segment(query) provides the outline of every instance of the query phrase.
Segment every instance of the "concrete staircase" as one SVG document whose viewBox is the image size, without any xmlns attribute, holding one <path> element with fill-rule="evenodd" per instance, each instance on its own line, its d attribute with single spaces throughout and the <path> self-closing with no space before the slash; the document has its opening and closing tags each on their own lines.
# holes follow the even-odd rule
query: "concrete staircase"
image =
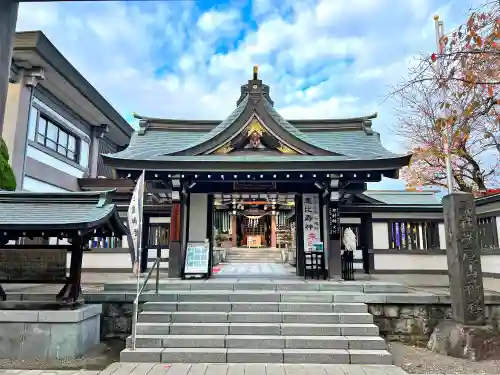
<svg viewBox="0 0 500 375">
<path fill-rule="evenodd" d="M 373 316 L 368 313 L 366 304 L 356 301 L 363 300 L 363 282 L 340 282 L 295 283 L 290 280 L 286 282 L 244 282 L 234 283 L 209 280 L 203 283 L 192 283 L 189 290 L 179 289 L 189 284 L 172 283 L 158 295 L 148 295 L 150 301 L 143 304 L 137 327 L 136 349 L 132 351 L 130 337 L 127 342 L 127 348 L 121 352 L 121 362 L 252 363 L 312 363 L 361 364 L 392 364 L 392 356 L 386 349 L 386 343 L 379 335 L 379 329 L 373 322 Z M 401 293 L 401 286 L 390 291 Z"/>
<path fill-rule="evenodd" d="M 254 248 L 232 247 L 234 248 L 228 249 L 225 262 L 230 263 L 282 263 L 282 250 L 274 248 Z"/>
</svg>

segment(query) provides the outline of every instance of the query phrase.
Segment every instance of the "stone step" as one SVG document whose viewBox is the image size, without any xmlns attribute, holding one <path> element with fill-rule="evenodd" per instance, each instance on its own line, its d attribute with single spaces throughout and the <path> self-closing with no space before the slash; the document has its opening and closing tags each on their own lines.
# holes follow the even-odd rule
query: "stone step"
<svg viewBox="0 0 500 375">
<path fill-rule="evenodd" d="M 266 254 L 227 254 L 225 259 L 231 259 L 229 258 L 236 259 L 281 259 L 281 254 L 276 254 L 272 255 Z"/>
<path fill-rule="evenodd" d="M 223 291 L 250 291 L 273 292 L 307 292 L 311 291 L 320 292 L 332 292 L 337 291 L 367 293 L 408 293 L 408 289 L 405 285 L 393 283 L 385 282 L 351 281 L 340 282 L 336 281 L 321 281 L 309 280 L 306 282 L 302 280 L 284 280 L 277 282 L 260 282 L 257 280 L 247 280 L 244 282 L 225 281 L 214 279 L 200 281 L 178 281 L 160 280 L 159 287 L 160 291 L 168 291 L 172 293 L 201 292 L 208 291 L 213 291 L 219 293 Z M 127 280 L 118 282 L 111 282 L 104 285 L 104 291 L 136 291 L 136 280 Z M 155 283 L 153 279 L 148 284 L 145 289 L 150 291 L 155 289 Z"/>
<path fill-rule="evenodd" d="M 271 258 L 273 259 L 267 258 L 239 258 L 229 257 L 225 259 L 228 263 L 235 264 L 242 264 L 251 263 L 258 264 L 256 263 L 269 264 L 281 264 L 284 262 L 279 258 Z"/>
<path fill-rule="evenodd" d="M 227 322 L 217 323 L 200 323 L 196 324 L 188 323 L 177 323 L 139 322 L 137 325 L 137 334 L 150 335 L 156 334 L 161 335 L 250 335 L 272 335 L 297 336 L 379 336 L 379 328 L 374 324 L 351 324 L 329 323 L 316 324 L 306 323 L 231 323 Z"/>
<path fill-rule="evenodd" d="M 239 264 L 253 263 L 256 264 L 267 264 L 265 265 L 272 264 L 282 264 L 283 262 L 281 258 L 239 258 L 229 257 L 227 258 L 226 259 L 227 263 L 231 263 L 232 265 Z"/>
<path fill-rule="evenodd" d="M 152 334 L 154 335 L 138 335 L 136 338 L 136 348 L 154 347 L 157 348 L 230 348 L 253 349 L 348 349 L 371 350 L 385 350 L 387 347 L 385 342 L 382 338 L 375 336 L 291 336 L 268 335 L 164 335 Z M 132 347 L 131 342 L 131 337 L 127 337 L 127 348 Z"/>
<path fill-rule="evenodd" d="M 251 257 L 262 256 L 274 257 L 272 256 L 281 256 L 282 253 L 280 251 L 272 252 L 267 252 L 263 251 L 257 252 L 245 252 L 247 251 L 235 252 L 231 251 L 226 253 L 228 254 L 226 255 L 237 256 L 247 256 Z"/>
<path fill-rule="evenodd" d="M 191 363 L 297 363 L 350 364 L 392 365 L 392 356 L 387 350 L 327 349 L 261 349 L 213 348 L 136 348 L 135 350 L 125 349 L 120 353 L 120 362 Z"/>
<path fill-rule="evenodd" d="M 236 253 L 232 252 L 229 252 L 225 255 L 230 256 L 235 256 L 246 257 L 255 258 L 259 256 L 269 257 L 270 258 L 277 257 L 281 257 L 282 253 L 281 252 L 269 253 L 264 252 L 256 253 L 252 253 L 240 252 Z"/>
<path fill-rule="evenodd" d="M 230 263 L 232 262 L 228 262 L 233 259 L 238 260 L 245 260 L 249 262 L 247 263 L 255 263 L 251 260 L 259 261 L 262 263 L 266 263 L 266 261 L 271 260 L 281 260 L 281 255 L 274 256 L 264 255 L 258 255 L 254 254 L 250 255 L 230 254 L 229 253 L 226 257 L 226 263 Z"/>
<path fill-rule="evenodd" d="M 368 313 L 326 313 L 304 312 L 221 312 L 178 311 L 176 312 L 154 311 L 144 311 L 139 314 L 138 321 L 142 322 L 163 323 L 173 322 L 176 323 L 221 323 L 225 322 L 234 323 L 298 323 L 321 324 L 368 324 L 373 323 L 373 316 Z"/>
<path fill-rule="evenodd" d="M 142 311 L 171 312 L 181 311 L 192 312 L 284 312 L 307 312 L 366 313 L 367 311 L 367 305 L 360 303 L 297 303 L 275 302 L 147 302 L 142 305 Z"/>
<path fill-rule="evenodd" d="M 148 302 L 248 302 L 264 302 L 305 303 L 346 303 L 385 302 L 385 295 L 370 295 L 358 292 L 326 291 L 313 293 L 304 291 L 299 292 L 295 291 L 291 292 L 255 291 L 248 290 L 234 291 L 222 291 L 162 291 L 157 294 L 153 292 L 147 292 L 141 295 L 141 301 Z"/>
</svg>

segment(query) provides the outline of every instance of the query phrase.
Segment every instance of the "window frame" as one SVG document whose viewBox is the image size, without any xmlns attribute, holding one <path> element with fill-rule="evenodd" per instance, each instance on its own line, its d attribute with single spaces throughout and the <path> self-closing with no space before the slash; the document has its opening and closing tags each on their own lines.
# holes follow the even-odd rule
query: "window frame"
<svg viewBox="0 0 500 375">
<path fill-rule="evenodd" d="M 37 109 L 38 111 L 34 142 L 38 145 L 56 154 L 61 157 L 74 163 L 79 164 L 80 160 L 80 146 L 81 138 L 56 121 L 55 121 L 49 116 Z M 57 130 L 56 140 L 53 139 L 46 134 L 51 126 L 55 127 Z M 70 138 L 74 140 L 74 151 L 70 150 L 69 146 L 70 142 Z M 62 133 L 66 138 L 65 144 L 63 144 L 59 141 Z M 43 132 L 41 131 L 43 122 L 44 123 Z M 53 143 L 52 148 L 47 144 Z M 59 150 L 65 151 L 63 153 Z"/>
<path fill-rule="evenodd" d="M 439 224 L 444 222 L 439 220 L 427 219 L 396 219 L 388 221 L 388 235 L 389 249 L 397 251 L 409 251 L 413 250 L 422 251 L 426 251 L 440 249 L 440 243 Z M 400 244 L 398 247 L 396 239 L 394 236 L 399 231 L 399 240 Z M 409 246 L 410 243 L 416 243 L 418 246 Z M 424 248 L 420 248 L 420 241 L 422 242 Z M 404 225 L 404 236 L 401 231 Z M 422 228 L 422 232 L 418 231 L 420 226 Z"/>
</svg>

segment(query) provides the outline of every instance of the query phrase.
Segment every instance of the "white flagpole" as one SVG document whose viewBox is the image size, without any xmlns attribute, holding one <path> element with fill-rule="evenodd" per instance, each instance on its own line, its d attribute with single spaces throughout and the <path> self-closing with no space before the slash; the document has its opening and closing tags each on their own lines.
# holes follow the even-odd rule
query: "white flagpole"
<svg viewBox="0 0 500 375">
<path fill-rule="evenodd" d="M 445 135 L 445 154 L 446 168 L 448 191 L 449 194 L 453 193 L 453 173 L 451 157 L 451 149 L 453 145 L 452 140 L 453 134 L 452 125 L 450 125 L 446 121 L 444 129 Z M 444 36 L 444 26 L 443 21 L 439 20 L 439 16 L 434 16 L 436 36 L 436 42 L 438 50 L 437 68 L 439 79 L 442 79 L 443 72 L 442 59 L 443 61 L 444 48 L 442 39 Z M 445 121 L 447 120 L 447 114 L 448 112 L 445 105 L 446 97 L 446 90 L 443 84 L 441 88 L 441 93 L 443 104 L 443 117 Z"/>
</svg>

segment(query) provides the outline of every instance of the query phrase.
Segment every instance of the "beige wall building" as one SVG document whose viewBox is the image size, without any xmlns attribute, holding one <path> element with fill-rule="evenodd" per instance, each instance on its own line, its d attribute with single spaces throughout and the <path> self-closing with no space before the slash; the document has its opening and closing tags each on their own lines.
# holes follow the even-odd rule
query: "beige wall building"
<svg viewBox="0 0 500 375">
<path fill-rule="evenodd" d="M 40 31 L 16 33 L 10 76 L 6 109 L 2 135 L 9 149 L 10 159 L 16 178 L 18 190 L 41 192 L 75 191 L 80 190 L 77 180 L 83 177 L 113 177 L 113 170 L 104 166 L 99 154 L 116 152 L 128 144 L 133 128 L 70 63 Z"/>
</svg>

